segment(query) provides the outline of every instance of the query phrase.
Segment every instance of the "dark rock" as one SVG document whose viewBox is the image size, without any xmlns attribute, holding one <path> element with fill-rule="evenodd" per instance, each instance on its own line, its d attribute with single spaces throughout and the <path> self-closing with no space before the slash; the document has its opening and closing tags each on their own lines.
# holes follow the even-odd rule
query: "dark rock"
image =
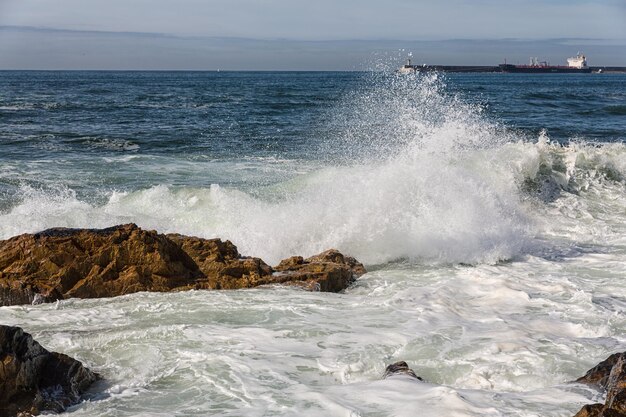
<svg viewBox="0 0 626 417">
<path fill-rule="evenodd" d="M 606 417 L 626 417 L 626 414 L 617 411 L 613 409 L 608 408 L 604 408 L 597 414 L 591 416 Z"/>
<path fill-rule="evenodd" d="M 605 403 L 606 407 L 626 414 L 626 355 L 622 355 L 617 361 L 613 367 L 609 376 L 606 387 L 607 393 Z"/>
<path fill-rule="evenodd" d="M 97 375 L 85 367 L 79 362 L 63 354 L 47 351 L 28 334 L 18 327 L 0 325 L 0 417 L 10 417 L 20 415 L 36 415 L 43 411 L 61 412 L 71 405 L 78 403 L 82 395 L 92 383 L 98 379 Z"/>
<path fill-rule="evenodd" d="M 273 269 L 259 258 L 241 256 L 231 242 L 218 239 L 205 239 L 174 234 L 166 235 L 140 229 L 134 223 L 103 229 L 74 229 L 60 228 L 47 230 L 36 234 L 25 234 L 0 242 L 0 306 L 44 302 L 70 298 L 93 298 L 117 296 L 143 291 L 165 292 L 195 289 L 239 289 L 271 284 L 289 284 L 322 291 L 342 291 L 359 275 L 365 272 L 364 267 L 353 258 L 344 256 L 333 249 L 307 259 L 296 257 L 282 262 L 276 269 L 281 272 L 275 275 Z"/>
<path fill-rule="evenodd" d="M 583 406 L 581 409 L 574 417 L 590 417 L 599 416 L 599 414 L 602 410 L 604 407 L 604 405 L 599 403 L 595 403 L 597 404 L 592 404 Z"/>
<path fill-rule="evenodd" d="M 389 365 L 386 367 L 385 372 L 382 379 L 386 379 L 393 376 L 400 375 L 405 375 L 416 379 L 423 382 L 423 379 L 415 374 L 415 372 L 411 369 L 409 367 L 407 363 L 403 361 L 400 361 Z"/>
<path fill-rule="evenodd" d="M 626 414 L 611 408 L 605 408 L 599 415 L 599 417 L 626 417 Z"/>
<path fill-rule="evenodd" d="M 606 399 L 604 404 L 599 404 L 585 405 L 574 417 L 626 417 L 626 352 L 613 354 L 608 358 L 587 372 L 584 376 L 575 381 L 577 382 L 597 385 L 606 391 Z"/>
<path fill-rule="evenodd" d="M 626 356 L 626 352 L 622 353 L 616 353 L 608 357 L 608 358 L 589 370 L 587 372 L 584 376 L 577 379 L 576 382 L 590 384 L 597 384 L 601 386 L 606 389 L 606 384 L 609 376 L 613 367 L 617 362 L 622 357 Z"/>
</svg>

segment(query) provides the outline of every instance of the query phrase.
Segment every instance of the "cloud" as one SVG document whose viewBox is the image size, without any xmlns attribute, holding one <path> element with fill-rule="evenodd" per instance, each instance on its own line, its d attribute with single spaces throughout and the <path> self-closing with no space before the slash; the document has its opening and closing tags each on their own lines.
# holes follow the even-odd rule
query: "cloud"
<svg viewBox="0 0 626 417">
<path fill-rule="evenodd" d="M 0 24 L 9 25 L 123 32 L 154 32 L 194 36 L 220 36 L 249 38 L 307 40 L 393 39 L 510 38 L 540 39 L 563 37 L 596 37 L 612 39 L 626 39 L 626 9 L 623 0 L 397 0 L 318 0 L 314 2 L 303 0 L 109 0 L 0 0 L 3 5 Z"/>
</svg>

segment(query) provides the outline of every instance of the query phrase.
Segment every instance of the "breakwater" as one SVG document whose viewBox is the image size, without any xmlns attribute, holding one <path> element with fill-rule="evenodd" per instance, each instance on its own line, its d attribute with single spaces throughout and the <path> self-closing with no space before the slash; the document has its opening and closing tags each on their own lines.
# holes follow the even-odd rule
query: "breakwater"
<svg viewBox="0 0 626 417">
<path fill-rule="evenodd" d="M 474 66 L 442 65 L 414 65 L 413 68 L 417 71 L 439 71 L 444 72 L 467 73 L 498 73 L 503 72 L 499 66 Z M 626 67 L 614 66 L 591 66 L 591 73 L 626 73 Z"/>
</svg>

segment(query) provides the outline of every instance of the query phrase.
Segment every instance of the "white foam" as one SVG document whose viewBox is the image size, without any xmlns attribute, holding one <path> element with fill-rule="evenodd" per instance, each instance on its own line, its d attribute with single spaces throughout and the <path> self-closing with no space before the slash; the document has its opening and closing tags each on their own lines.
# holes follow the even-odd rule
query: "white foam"
<svg viewBox="0 0 626 417">
<path fill-rule="evenodd" d="M 404 118 L 420 126 L 410 134 L 416 140 L 410 141 L 404 136 L 387 144 L 365 139 L 359 154 L 351 164 L 337 163 L 254 192 L 254 195 L 216 184 L 208 188 L 176 188 L 162 185 L 134 192 L 112 192 L 106 205 L 98 205 L 79 200 L 71 189 L 60 186 L 51 191 L 22 187 L 22 201 L 0 216 L 0 236 L 5 237 L 57 226 L 100 227 L 133 221 L 143 227 L 208 237 L 217 236 L 234 241 L 244 253 L 263 257 L 272 262 L 296 254 L 310 255 L 333 246 L 371 264 L 406 258 L 423 262 L 441 262 L 492 263 L 537 250 L 533 237 L 559 235 L 566 239 L 618 238 L 624 235 L 621 208 L 626 200 L 622 182 L 626 175 L 626 148 L 623 144 L 589 145 L 578 143 L 567 146 L 552 145 L 544 134 L 536 143 L 514 141 L 479 118 L 471 108 L 455 108 L 458 99 L 446 99 L 430 89 L 428 81 L 420 93 L 434 109 L 395 108 Z M 529 201 L 525 187 L 539 190 L 549 204 L 544 205 Z M 423 118 L 440 108 L 446 113 L 451 105 L 454 110 L 448 115 L 438 115 L 435 122 Z M 355 138 L 343 135 L 341 143 L 355 145 Z M 333 161 L 350 155 L 342 150 Z M 383 126 L 382 133 L 394 129 Z"/>
<path fill-rule="evenodd" d="M 167 294 L 144 293 L 110 299 L 66 301 L 51 305 L 0 308 L 0 322 L 24 326 L 46 347 L 78 358 L 107 378 L 102 388 L 107 396 L 77 408 L 77 415 L 105 415 L 113 410 L 122 415 L 150 415 L 179 413 L 269 415 L 413 415 L 417 407 L 427 416 L 519 415 L 524 416 L 573 414 L 583 403 L 592 402 L 591 394 L 565 384 L 623 344 L 624 313 L 611 316 L 612 326 L 607 326 L 606 305 L 619 301 L 615 294 L 625 294 L 622 282 L 607 290 L 589 278 L 577 277 L 556 262 L 530 261 L 478 267 L 386 268 L 368 274 L 345 294 L 313 293 L 284 288 L 217 292 L 197 291 Z M 427 383 L 404 378 L 381 379 L 386 364 L 405 359 Z M 589 294 L 605 299 L 603 303 L 594 302 Z"/>
<path fill-rule="evenodd" d="M 494 150 L 503 140 L 489 123 L 482 120 L 478 112 L 455 97 L 445 96 L 436 79 L 425 77 L 410 84 L 395 78 L 360 95 L 379 97 L 376 101 L 362 100 L 364 107 L 353 104 L 368 124 L 358 126 L 362 134 L 357 137 L 340 130 L 334 143 L 323 145 L 322 150 L 334 145 L 341 151 L 327 154 L 332 158 L 327 166 L 265 190 L 257 190 L 254 197 L 241 191 L 216 185 L 204 189 L 172 188 L 163 185 L 131 193 L 112 193 L 107 205 L 98 206 L 77 200 L 71 190 L 62 190 L 59 195 L 28 190 L 21 202 L 0 218 L 1 236 L 55 226 L 93 227 L 131 221 L 145 227 L 211 237 L 219 236 L 234 241 L 243 252 L 263 257 L 273 262 L 296 253 L 308 255 L 333 247 L 350 253 L 369 263 L 380 263 L 402 258 L 431 262 L 493 263 L 519 254 L 529 235 L 531 225 L 520 202 L 517 184 L 507 165 L 492 159 Z M 345 164 L 354 149 L 358 149 L 358 157 Z"/>
<path fill-rule="evenodd" d="M 535 144 L 520 140 L 492 123 L 457 97 L 448 97 L 436 77 L 386 79 L 351 98 L 337 123 L 339 135 L 319 148 L 329 157 L 316 170 L 306 169 L 266 187 L 248 191 L 227 186 L 177 187 L 162 185 L 134 191 L 111 191 L 103 203 L 89 202 L 64 185 L 46 191 L 22 185 L 19 201 L 12 201 L 0 216 L 0 237 L 57 226 L 100 227 L 133 221 L 146 228 L 233 240 L 243 253 L 260 256 L 271 262 L 293 254 L 308 255 L 332 246 L 354 255 L 369 265 L 406 257 L 418 263 L 394 263 L 373 269 L 344 294 L 321 294 L 281 288 L 241 291 L 140 294 L 102 300 L 70 300 L 48 305 L 0 308 L 0 323 L 24 326 L 47 348 L 74 356 L 106 377 L 105 395 L 72 411 L 76 415 L 244 415 L 249 416 L 414 415 L 417 409 L 425 416 L 572 415 L 585 403 L 596 402 L 599 394 L 566 383 L 625 345 L 626 299 L 624 249 L 626 230 L 626 145 L 552 144 L 544 133 Z M 405 359 L 428 384 L 397 378 L 380 381 L 386 364 Z M 164 169 L 158 159 L 152 169 Z M 451 262 L 474 262 L 472 267 Z M 252 163 L 252 172 L 264 172 Z"/>
<path fill-rule="evenodd" d="M 299 171 L 294 164 L 289 175 L 280 169 L 265 170 L 262 164 L 234 163 L 229 172 L 244 169 L 246 177 L 277 178 L 269 187 L 254 189 L 252 193 L 216 184 L 206 188 L 158 186 L 132 192 L 112 192 L 104 205 L 78 199 L 74 191 L 61 185 L 46 191 L 22 186 L 21 201 L 9 203 L 10 208 L 0 215 L 0 238 L 57 226 L 100 227 L 129 222 L 161 231 L 231 239 L 243 253 L 262 257 L 273 263 L 292 254 L 310 255 L 334 246 L 372 265 L 404 258 L 420 262 L 492 263 L 522 255 L 563 251 L 569 240 L 603 241 L 624 237 L 622 208 L 626 198 L 622 185 L 626 174 L 626 147 L 622 144 L 589 145 L 581 142 L 565 146 L 553 144 L 543 132 L 535 143 L 521 141 L 486 119 L 478 109 L 447 93 L 440 79 L 434 76 L 384 78 L 349 97 L 337 113 L 334 123 L 336 136 L 319 146 L 327 161 L 314 170 L 311 165 Z M 180 163 L 197 176 L 210 169 L 205 160 L 185 160 Z M 226 162 L 214 166 L 219 171 L 227 170 Z M 168 169 L 175 169 L 169 159 Z M 146 170 L 146 159 L 140 168 Z M 538 195 L 541 201 L 528 197 Z"/>
</svg>

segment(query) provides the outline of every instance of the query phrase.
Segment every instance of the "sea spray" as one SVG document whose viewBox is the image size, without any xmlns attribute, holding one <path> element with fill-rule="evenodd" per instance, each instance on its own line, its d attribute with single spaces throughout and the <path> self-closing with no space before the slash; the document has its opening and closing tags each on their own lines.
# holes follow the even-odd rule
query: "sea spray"
<svg viewBox="0 0 626 417">
<path fill-rule="evenodd" d="M 486 160 L 472 166 L 471 156 L 494 147 L 501 141 L 490 124 L 483 120 L 476 109 L 445 93 L 445 84 L 435 76 L 403 78 L 392 76 L 375 78 L 337 109 L 337 120 L 346 119 L 350 122 L 336 130 L 336 136 L 320 146 L 320 152 L 327 154 L 327 163 L 317 170 L 273 187 L 254 196 L 236 190 L 215 185 L 207 189 L 189 190 L 160 186 L 132 193 L 113 193 L 105 206 L 95 207 L 79 202 L 71 193 L 51 198 L 35 195 L 32 201 L 42 209 L 43 218 L 33 223 L 40 227 L 58 225 L 91 226 L 132 220 L 144 227 L 201 235 L 205 237 L 219 236 L 234 241 L 243 252 L 261 256 L 273 262 L 295 253 L 309 255 L 331 247 L 351 253 L 369 263 L 382 263 L 404 258 L 428 262 L 495 262 L 518 254 L 528 233 L 528 224 L 520 208 L 515 183 L 495 184 Z M 8 214 L 31 217 L 22 203 Z M 69 208 L 73 214 L 64 220 L 58 216 Z M 340 152 L 326 152 L 329 146 Z M 72 206 L 62 207 L 63 200 Z"/>
<path fill-rule="evenodd" d="M 417 409 L 425 416 L 573 416 L 583 404 L 599 401 L 599 392 L 567 383 L 626 344 L 625 228 L 626 221 L 624 118 L 588 109 L 617 105 L 624 99 L 622 75 L 580 78 L 576 76 L 514 77 L 498 74 L 451 74 L 430 100 L 461 105 L 428 107 L 432 120 L 410 107 L 422 78 L 360 82 L 361 73 L 12 73 L 0 78 L 1 105 L 13 105 L 11 95 L 34 96 L 40 90 L 54 95 L 77 92 L 78 108 L 2 110 L 3 158 L 0 168 L 0 235 L 4 237 L 54 226 L 96 227 L 134 221 L 147 228 L 208 236 L 227 235 L 247 254 L 291 255 L 321 243 L 349 245 L 374 260 L 410 257 L 416 262 L 394 262 L 374 267 L 343 294 L 316 293 L 278 287 L 241 291 L 196 291 L 165 294 L 143 293 L 109 299 L 68 300 L 53 304 L 1 308 L 0 323 L 22 325 L 47 348 L 74 356 L 104 376 L 106 383 L 96 397 L 71 411 L 76 416 L 198 415 L 245 416 L 414 415 Z M 386 115 L 369 124 L 354 109 L 377 100 L 376 83 L 406 83 L 406 116 L 385 127 L 386 119 L 402 113 L 402 106 L 380 111 Z M 428 382 L 417 384 L 380 379 L 386 365 L 403 359 Z M 86 146 L 75 135 L 119 138 L 140 146 L 135 150 Z M 450 263 L 465 248 L 452 238 L 453 227 L 468 233 L 463 242 L 479 242 L 458 258 L 486 260 L 472 265 Z M 101 95 L 93 97 L 83 91 L 86 83 L 102 83 L 124 105 L 122 111 Z M 478 90 L 490 107 L 466 109 Z M 381 125 L 388 130 L 395 124 L 401 139 L 374 134 Z M 509 253 L 514 261 L 492 263 L 487 255 Z M 151 101 L 151 91 L 172 98 Z M 72 80 L 58 91 L 58 78 Z M 336 99 L 343 90 L 354 100 Z M 454 210 L 462 204 L 479 212 Z M 321 113 L 315 110 L 331 106 L 328 117 Z M 41 148 L 42 142 L 66 146 Z M 437 239 L 449 239 L 443 251 Z M 548 92 L 542 99 L 529 95 Z"/>
<path fill-rule="evenodd" d="M 516 138 L 507 134 L 505 129 L 485 115 L 483 107 L 467 102 L 460 94 L 449 91 L 444 75 L 435 72 L 404 75 L 382 72 L 371 73 L 360 88 L 348 93 L 328 118 L 334 134 L 321 144 L 321 153 L 334 163 L 341 162 L 349 164 L 388 160 L 408 152 L 421 152 L 453 157 L 464 151 L 495 147 Z"/>
<path fill-rule="evenodd" d="M 401 76 L 375 73 L 357 90 L 349 93 L 334 110 L 335 116 L 329 123 L 333 135 L 320 143 L 316 151 L 322 155 L 323 163 L 287 179 L 246 191 L 218 184 L 202 187 L 159 185 L 136 191 L 114 191 L 102 202 L 83 201 L 72 189 L 60 185 L 48 191 L 22 186 L 20 201 L 0 215 L 1 235 L 5 237 L 55 226 L 102 227 L 120 223 L 134 222 L 145 228 L 232 240 L 243 253 L 262 257 L 272 263 L 294 254 L 310 255 L 332 247 L 353 255 L 370 265 L 405 259 L 420 263 L 493 263 L 533 252 L 534 238 L 538 232 L 538 207 L 528 200 L 536 196 L 547 204 L 564 193 L 585 190 L 594 181 L 622 181 L 625 169 L 624 145 L 618 144 L 600 146 L 551 144 L 543 132 L 535 143 L 524 141 L 484 115 L 481 107 L 466 103 L 460 95 L 447 92 L 444 78 L 436 74 Z"/>
</svg>

